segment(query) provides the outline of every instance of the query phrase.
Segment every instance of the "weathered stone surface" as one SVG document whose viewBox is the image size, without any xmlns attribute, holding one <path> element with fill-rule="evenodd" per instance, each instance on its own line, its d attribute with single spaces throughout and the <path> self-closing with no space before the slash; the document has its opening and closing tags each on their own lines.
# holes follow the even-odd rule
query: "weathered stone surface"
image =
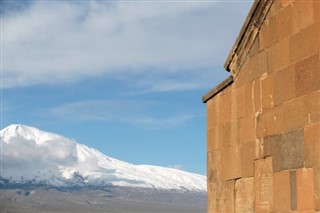
<svg viewBox="0 0 320 213">
<path fill-rule="evenodd" d="M 297 210 L 297 185 L 296 170 L 292 170 L 294 171 L 290 171 L 290 181 L 291 197 L 291 210 Z"/>
<path fill-rule="evenodd" d="M 304 132 L 304 144 L 305 162 L 305 166 L 309 168 L 312 167 L 316 166 L 320 166 L 320 122 L 316 124 L 310 125 L 305 127 Z"/>
<path fill-rule="evenodd" d="M 308 117 L 308 124 L 312 124 L 320 122 L 320 90 L 315 92 L 314 92 L 307 95 L 302 98 L 303 103 L 304 101 L 305 107 L 305 112 L 307 119 Z"/>
<path fill-rule="evenodd" d="M 300 210 L 314 210 L 315 208 L 315 199 L 313 175 L 313 169 L 309 169 L 301 168 L 303 169 L 299 169 L 296 171 L 297 179 L 297 209 Z"/>
<path fill-rule="evenodd" d="M 219 101 L 219 97 L 218 95 L 215 99 L 211 99 L 208 101 L 207 102 L 206 108 L 207 120 L 207 129 L 211 128 L 215 126 L 219 123 L 219 117 L 220 115 L 218 110 L 219 104 L 218 106 Z"/>
<path fill-rule="evenodd" d="M 274 80 L 274 76 L 275 75 L 271 74 L 262 79 L 262 106 L 264 110 L 269 109 L 274 107 L 274 87 L 275 89 Z"/>
<path fill-rule="evenodd" d="M 289 47 L 290 55 L 290 62 L 295 62 L 304 58 L 310 55 L 310 35 L 308 30 L 304 30 L 300 32 L 291 37 L 290 38 L 290 43 Z"/>
<path fill-rule="evenodd" d="M 242 144 L 241 149 L 241 177 L 253 177 L 254 175 L 254 161 L 256 156 L 255 153 L 256 146 L 255 141 L 253 141 L 248 143 Z"/>
<path fill-rule="evenodd" d="M 207 170 L 208 176 L 207 174 L 208 180 L 206 180 L 210 183 L 221 181 L 221 151 L 219 150 L 215 150 L 217 151 L 208 152 L 207 155 Z"/>
<path fill-rule="evenodd" d="M 294 1 L 292 5 L 293 31 L 294 33 L 298 32 L 314 23 L 313 6 L 313 1 Z"/>
<path fill-rule="evenodd" d="M 317 166 L 313 168 L 314 180 L 314 188 L 315 198 L 314 196 L 315 202 L 315 208 L 316 210 L 320 210 L 320 166 Z"/>
<path fill-rule="evenodd" d="M 260 29 L 259 38 L 259 44 L 260 50 L 266 49 L 277 42 L 276 25 L 276 20 L 275 16 L 273 16 L 268 19 L 265 20 Z"/>
<path fill-rule="evenodd" d="M 246 114 L 246 89 L 245 85 L 236 89 L 235 93 L 236 97 L 234 105 L 236 106 L 236 118 L 240 118 L 245 116 Z"/>
<path fill-rule="evenodd" d="M 296 72 L 295 74 L 296 76 L 296 82 L 295 80 L 296 88 L 296 94 L 297 96 L 301 96 L 312 92 L 320 89 L 320 71 L 319 58 L 319 54 L 316 54 L 297 63 L 295 68 Z"/>
<path fill-rule="evenodd" d="M 255 117 L 253 116 L 246 116 L 248 117 L 241 118 L 239 121 L 239 139 L 241 143 L 245 143 L 247 142 L 254 141 L 256 137 L 255 128 Z"/>
<path fill-rule="evenodd" d="M 223 124 L 231 121 L 231 92 L 226 92 L 222 94 L 221 93 L 220 100 L 218 107 L 218 111 L 220 115 L 220 119 L 219 119 L 222 125 Z"/>
<path fill-rule="evenodd" d="M 270 48 L 268 55 L 268 71 L 271 73 L 288 66 L 289 62 L 289 38 L 287 38 L 282 40 Z"/>
<path fill-rule="evenodd" d="M 313 10 L 314 17 L 314 21 L 316 22 L 320 22 L 320 1 L 314 1 L 314 8 L 313 6 L 314 12 Z"/>
<path fill-rule="evenodd" d="M 276 106 L 283 103 L 291 100 L 295 98 L 295 75 L 294 66 L 289 66 L 275 73 L 275 83 L 274 94 L 275 104 Z"/>
<path fill-rule="evenodd" d="M 249 63 L 249 74 L 248 76 L 250 81 L 259 79 L 262 75 L 267 73 L 268 71 L 268 52 L 266 51 L 262 51 L 255 55 L 250 58 Z"/>
<path fill-rule="evenodd" d="M 208 213 L 218 213 L 227 212 L 234 213 L 234 199 L 235 183 L 234 179 L 229 181 L 210 183 L 208 185 Z"/>
<path fill-rule="evenodd" d="M 278 37 L 279 41 L 280 40 L 289 36 L 292 34 L 292 7 L 286 7 L 278 12 L 276 15 L 276 26 Z M 288 2 L 287 0 L 286 2 Z"/>
<path fill-rule="evenodd" d="M 241 177 L 241 151 L 239 146 L 237 144 L 236 146 L 225 148 L 222 149 L 222 156 L 221 176 L 222 180 L 226 180 L 235 179 Z"/>
<path fill-rule="evenodd" d="M 238 213 L 245 213 L 243 212 L 249 213 L 253 213 L 254 211 L 254 178 L 252 177 L 250 178 L 243 178 L 236 180 L 235 187 L 235 212 Z"/>
<path fill-rule="evenodd" d="M 268 158 L 260 160 L 256 160 L 255 163 L 254 188 L 255 200 L 255 211 L 260 213 L 271 212 L 273 208 L 273 174 L 272 157 L 268 157 Z"/>
<path fill-rule="evenodd" d="M 228 147 L 233 146 L 237 144 L 239 140 L 239 124 L 238 120 L 231 120 L 233 121 L 223 124 L 221 128 L 222 130 L 222 137 L 221 135 L 222 143 L 222 147 Z"/>
<path fill-rule="evenodd" d="M 271 136 L 264 139 L 264 152 L 265 156 L 273 156 L 273 168 L 275 172 L 283 170 L 293 169 L 300 168 L 304 166 L 304 145 L 303 140 L 304 138 L 303 129 L 300 129 L 280 135 Z"/>
<path fill-rule="evenodd" d="M 274 206 L 273 211 L 278 212 L 289 212 L 291 209 L 291 203 L 290 176 L 290 172 L 288 171 L 281 171 L 283 172 L 278 172 L 273 174 L 273 182 L 274 202 Z"/>
<path fill-rule="evenodd" d="M 214 126 L 210 128 L 207 128 L 207 150 L 208 152 L 216 150 L 221 148 L 222 144 L 222 140 L 221 137 L 222 133 L 220 132 L 221 130 L 222 129 L 218 126 Z"/>
</svg>

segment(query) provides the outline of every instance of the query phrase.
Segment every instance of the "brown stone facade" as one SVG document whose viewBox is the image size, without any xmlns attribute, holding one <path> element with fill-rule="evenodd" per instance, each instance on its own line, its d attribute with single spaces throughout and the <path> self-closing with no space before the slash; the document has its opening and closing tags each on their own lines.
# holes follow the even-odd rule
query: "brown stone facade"
<svg viewBox="0 0 320 213">
<path fill-rule="evenodd" d="M 320 0 L 284 0 L 264 1 L 255 1 L 243 29 L 225 65 L 233 76 L 204 96 L 204 101 L 207 106 L 207 137 L 208 213 L 320 213 L 320 207 Z"/>
</svg>

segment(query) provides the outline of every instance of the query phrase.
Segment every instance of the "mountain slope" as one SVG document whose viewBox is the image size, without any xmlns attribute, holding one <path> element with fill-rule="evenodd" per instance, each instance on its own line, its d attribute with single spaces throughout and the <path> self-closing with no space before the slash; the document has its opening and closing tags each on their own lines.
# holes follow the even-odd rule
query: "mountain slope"
<svg viewBox="0 0 320 213">
<path fill-rule="evenodd" d="M 205 176 L 190 173 L 174 169 L 147 165 L 135 165 L 111 158 L 103 154 L 97 150 L 78 143 L 72 140 L 59 135 L 42 131 L 36 128 L 22 125 L 11 125 L 0 131 L 2 152 L 2 170 L 1 177 L 3 182 L 29 184 L 43 184 L 60 187 L 87 186 L 106 186 L 110 185 L 115 186 L 136 187 L 162 189 L 167 189 L 197 191 L 206 191 L 206 180 Z"/>
</svg>

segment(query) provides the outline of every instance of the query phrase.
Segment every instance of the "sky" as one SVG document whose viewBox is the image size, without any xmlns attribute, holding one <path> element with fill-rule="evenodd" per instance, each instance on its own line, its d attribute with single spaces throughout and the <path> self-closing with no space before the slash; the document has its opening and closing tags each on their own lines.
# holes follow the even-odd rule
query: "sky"
<svg viewBox="0 0 320 213">
<path fill-rule="evenodd" d="M 206 171 L 206 108 L 201 99 L 203 95 L 227 77 L 229 73 L 223 69 L 223 65 L 237 37 L 253 1 L 252 0 L 198 1 L 176 0 L 172 1 L 132 0 L 122 1 L 86 0 L 77 1 L 57 0 L 27 0 L 21 1 L 1 0 L 1 129 L 11 124 L 22 124 L 36 127 L 45 131 L 56 133 L 75 140 L 79 143 L 95 148 L 108 156 L 132 163 L 165 166 L 205 175 Z"/>
</svg>

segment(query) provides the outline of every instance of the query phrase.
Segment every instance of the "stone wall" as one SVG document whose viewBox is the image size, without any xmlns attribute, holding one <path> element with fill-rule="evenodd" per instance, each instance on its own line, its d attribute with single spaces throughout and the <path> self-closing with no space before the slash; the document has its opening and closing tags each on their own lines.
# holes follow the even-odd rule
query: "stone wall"
<svg viewBox="0 0 320 213">
<path fill-rule="evenodd" d="M 315 0 L 301 1 L 280 1 L 274 1 L 244 61 L 235 73 L 233 82 L 213 97 L 207 100 L 207 145 L 208 199 L 208 213 L 248 213 L 252 212 L 263 213 L 275 212 L 320 213 L 320 41 L 320 1 Z"/>
</svg>

